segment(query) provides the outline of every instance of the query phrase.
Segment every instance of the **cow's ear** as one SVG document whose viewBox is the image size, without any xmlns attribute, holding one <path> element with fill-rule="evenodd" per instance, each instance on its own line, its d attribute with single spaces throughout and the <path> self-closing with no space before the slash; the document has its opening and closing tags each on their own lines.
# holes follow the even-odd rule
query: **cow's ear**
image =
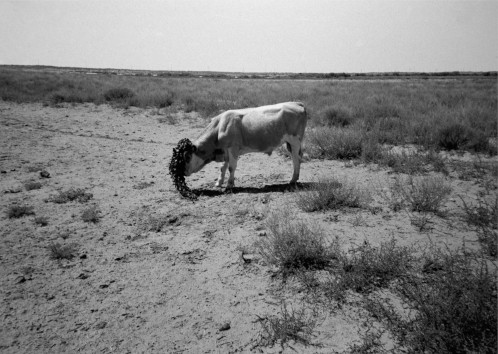
<svg viewBox="0 0 498 354">
<path fill-rule="evenodd" d="M 193 145 L 192 146 L 192 152 L 194 153 L 198 151 L 198 150 L 197 146 Z"/>
</svg>

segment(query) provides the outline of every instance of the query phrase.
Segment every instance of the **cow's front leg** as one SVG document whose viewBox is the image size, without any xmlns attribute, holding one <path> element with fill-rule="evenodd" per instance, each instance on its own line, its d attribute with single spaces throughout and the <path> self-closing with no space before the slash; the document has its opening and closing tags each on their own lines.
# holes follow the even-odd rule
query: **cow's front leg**
<svg viewBox="0 0 498 354">
<path fill-rule="evenodd" d="M 223 184 L 226 171 L 229 165 L 228 161 L 225 161 L 220 169 L 220 174 L 218 179 L 215 185 L 215 187 L 219 187 L 221 188 Z"/>
<path fill-rule="evenodd" d="M 238 153 L 237 153 L 233 151 L 229 151 L 228 154 L 229 158 L 228 165 L 229 172 L 229 176 L 227 184 L 227 189 L 230 189 L 234 187 L 235 174 L 236 166 L 237 168 Z"/>
</svg>

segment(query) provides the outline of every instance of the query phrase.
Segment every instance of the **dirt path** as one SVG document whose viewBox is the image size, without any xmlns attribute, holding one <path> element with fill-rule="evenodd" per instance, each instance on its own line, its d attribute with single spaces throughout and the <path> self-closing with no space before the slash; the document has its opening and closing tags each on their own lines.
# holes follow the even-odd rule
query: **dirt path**
<svg viewBox="0 0 498 354">
<path fill-rule="evenodd" d="M 1 237 L 0 264 L 0 315 L 2 319 L 0 334 L 0 351 L 7 353 L 99 352 L 106 353 L 182 353 L 279 352 L 281 347 L 268 348 L 256 346 L 261 329 L 258 317 L 278 313 L 281 296 L 292 298 L 299 295 L 281 294 L 270 269 L 255 258 L 242 256 L 255 254 L 254 243 L 265 235 L 264 218 L 273 207 L 296 208 L 292 192 L 283 187 L 291 177 L 291 161 L 277 154 L 270 156 L 256 154 L 243 156 L 238 163 L 235 194 L 224 194 L 213 187 L 219 168 L 214 163 L 187 180 L 189 187 L 207 191 L 194 203 L 181 198 L 175 190 L 167 173 L 172 148 L 181 137 L 195 138 L 206 123 L 194 114 L 180 115 L 176 124 L 160 123 L 154 110 L 121 110 L 90 104 L 58 108 L 0 102 Z M 478 247 L 476 235 L 455 218 L 450 221 L 436 218 L 432 232 L 420 233 L 412 226 L 407 213 L 391 213 L 374 198 L 381 212 L 367 210 L 301 215 L 323 226 L 332 235 L 338 235 L 346 243 L 358 243 L 367 238 L 374 244 L 396 237 L 401 244 L 432 241 L 457 246 L 465 239 L 468 246 Z M 313 341 L 321 346 L 292 345 L 283 352 L 324 353 L 346 350 L 358 337 L 362 322 L 346 313 L 333 315 L 323 312 Z M 311 160 L 302 165 L 301 182 L 314 182 L 317 177 L 334 175 L 352 180 L 373 191 L 393 177 L 385 171 L 363 166 L 351 167 L 342 162 Z M 45 202 L 47 198 L 70 188 L 83 188 L 94 195 L 87 203 L 71 202 L 64 204 Z M 446 208 L 454 210 L 460 202 L 456 195 L 477 196 L 479 186 L 472 182 L 452 179 L 453 195 Z M 13 204 L 33 206 L 36 216 L 48 217 L 48 225 L 43 227 L 34 223 L 35 215 L 10 220 L 4 212 Z M 78 245 L 75 259 L 57 261 L 49 258 L 48 246 L 55 243 Z M 81 212 L 92 205 L 99 206 L 102 218 L 98 224 L 82 222 Z M 22 185 L 28 181 L 40 181 L 43 188 L 27 191 Z M 52 178 L 40 179 L 38 167 L 49 172 Z M 163 222 L 159 230 L 149 230 L 154 220 Z"/>
</svg>

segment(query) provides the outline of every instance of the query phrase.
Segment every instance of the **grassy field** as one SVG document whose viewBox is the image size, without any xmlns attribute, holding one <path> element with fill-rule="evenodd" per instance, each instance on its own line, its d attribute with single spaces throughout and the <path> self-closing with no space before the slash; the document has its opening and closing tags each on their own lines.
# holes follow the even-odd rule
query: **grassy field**
<svg viewBox="0 0 498 354">
<path fill-rule="evenodd" d="M 67 102 L 73 103 L 90 102 L 97 104 L 110 103 L 125 108 L 129 106 L 167 108 L 171 111 L 198 111 L 206 118 L 214 116 L 223 110 L 264 105 L 287 101 L 301 101 L 305 103 L 311 119 L 310 126 L 325 126 L 318 135 L 310 131 L 311 141 L 320 146 L 314 157 L 354 158 L 362 155 L 362 145 L 376 143 L 399 144 L 414 143 L 429 148 L 463 149 L 496 154 L 496 144 L 489 144 L 489 139 L 497 136 L 496 116 L 497 110 L 497 82 L 495 76 L 445 76 L 441 79 L 430 80 L 414 77 L 405 80 L 397 79 L 381 80 L 377 79 L 361 80 L 254 80 L 242 79 L 234 80 L 203 77 L 171 78 L 147 76 L 130 76 L 105 74 L 93 75 L 63 71 L 59 73 L 28 71 L 3 67 L 0 71 L 0 96 L 3 100 L 19 102 L 43 102 L 49 105 L 55 105 Z M 338 146 L 324 146 L 318 142 L 324 140 L 329 141 L 343 139 L 342 144 L 360 144 L 343 154 L 329 156 L 329 149 L 336 151 Z M 338 132 L 337 126 L 344 128 Z"/>
</svg>

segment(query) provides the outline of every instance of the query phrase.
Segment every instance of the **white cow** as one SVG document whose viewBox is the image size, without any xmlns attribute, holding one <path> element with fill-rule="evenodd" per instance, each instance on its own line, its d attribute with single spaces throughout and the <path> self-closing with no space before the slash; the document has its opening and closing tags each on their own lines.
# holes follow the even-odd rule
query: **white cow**
<svg viewBox="0 0 498 354">
<path fill-rule="evenodd" d="M 288 102 L 254 108 L 227 111 L 213 118 L 205 130 L 193 143 L 193 152 L 186 157 L 185 174 L 188 176 L 198 171 L 211 161 L 224 162 L 218 179 L 215 186 L 221 188 L 227 168 L 230 174 L 226 188 L 232 188 L 234 184 L 234 176 L 238 158 L 240 155 L 252 152 L 261 152 L 270 155 L 274 149 L 285 143 L 292 156 L 294 170 L 290 183 L 296 183 L 299 177 L 302 153 L 301 146 L 307 122 L 307 115 L 303 104 L 298 102 Z"/>
</svg>

